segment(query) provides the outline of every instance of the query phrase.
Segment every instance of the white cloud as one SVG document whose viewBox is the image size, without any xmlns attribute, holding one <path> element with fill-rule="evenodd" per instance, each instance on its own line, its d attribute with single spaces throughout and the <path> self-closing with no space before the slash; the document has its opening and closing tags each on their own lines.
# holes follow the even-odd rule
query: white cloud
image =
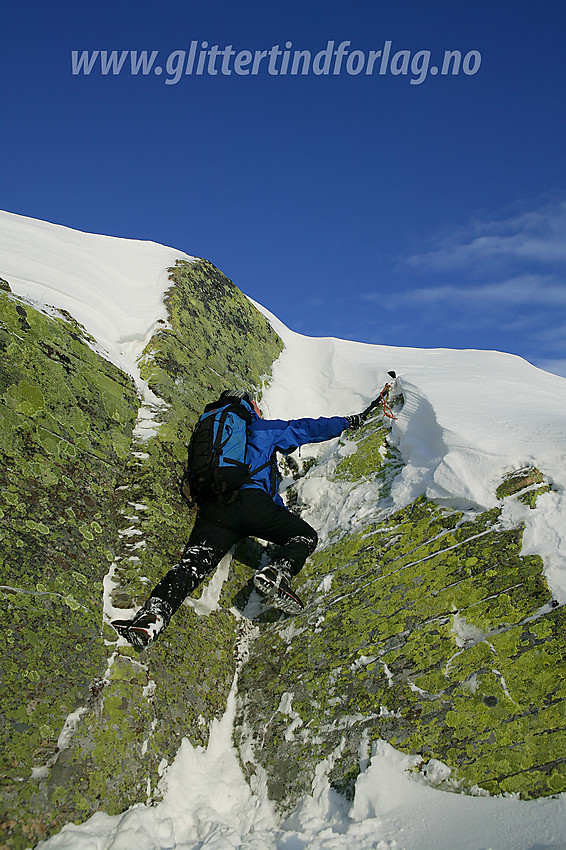
<svg viewBox="0 0 566 850">
<path fill-rule="evenodd" d="M 396 309 L 403 307 L 421 308 L 434 305 L 456 306 L 481 310 L 488 308 L 511 307 L 566 308 L 566 281 L 562 283 L 551 275 L 523 274 L 500 281 L 484 284 L 439 284 L 386 294 L 382 292 L 374 293 L 367 293 L 363 296 L 365 300 L 377 303 L 388 309 Z"/>
<path fill-rule="evenodd" d="M 546 307 L 566 307 L 566 284 L 559 283 L 549 276 L 526 274 L 494 283 L 473 286 L 449 284 L 414 289 L 407 293 L 393 295 L 386 299 L 391 305 L 409 300 L 414 304 L 453 303 L 482 308 L 491 305 L 538 305 Z"/>
<path fill-rule="evenodd" d="M 476 221 L 445 238 L 433 249 L 404 258 L 401 263 L 415 269 L 433 270 L 446 272 L 461 269 L 471 273 L 502 264 L 529 263 L 555 268 L 566 268 L 566 201 L 544 205 L 540 210 L 526 212 L 497 221 Z"/>
<path fill-rule="evenodd" d="M 546 356 L 551 371 L 559 370 L 566 351 L 566 201 L 540 203 L 539 208 L 490 220 L 477 220 L 438 239 L 421 252 L 397 260 L 398 283 L 361 296 L 368 304 L 367 314 L 374 311 L 390 334 L 393 327 L 404 330 L 426 340 L 433 337 L 435 345 L 445 344 L 469 347 L 491 347 L 519 353 L 531 360 Z"/>
</svg>

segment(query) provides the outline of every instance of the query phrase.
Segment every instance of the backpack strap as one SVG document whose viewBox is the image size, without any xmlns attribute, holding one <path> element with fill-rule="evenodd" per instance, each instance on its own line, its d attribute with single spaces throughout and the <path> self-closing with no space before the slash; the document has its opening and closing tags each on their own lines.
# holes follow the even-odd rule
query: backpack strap
<svg viewBox="0 0 566 850">
<path fill-rule="evenodd" d="M 243 483 L 248 483 L 256 474 L 272 464 L 272 457 L 268 461 L 255 469 L 250 471 Z"/>
</svg>

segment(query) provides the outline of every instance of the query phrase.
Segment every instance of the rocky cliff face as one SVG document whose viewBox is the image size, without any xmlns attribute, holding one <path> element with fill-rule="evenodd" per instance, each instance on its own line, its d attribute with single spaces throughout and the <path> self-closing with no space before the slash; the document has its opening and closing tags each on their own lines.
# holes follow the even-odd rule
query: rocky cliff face
<svg viewBox="0 0 566 850">
<path fill-rule="evenodd" d="M 297 589 L 309 604 L 302 617 L 290 618 L 255 607 L 250 641 L 250 578 L 263 550 L 257 543 L 238 548 L 227 574 L 223 564 L 210 584 L 218 585 L 213 605 L 183 605 L 166 635 L 143 655 L 118 645 L 114 631 L 103 623 L 102 606 L 132 610 L 180 555 L 194 519 L 177 490 L 191 428 L 203 405 L 227 385 L 259 389 L 282 345 L 269 324 L 227 278 L 207 262 L 177 262 L 166 299 L 170 321 L 151 337 L 140 369 L 154 396 L 152 403 L 140 398 L 131 379 L 97 353 L 93 339 L 69 315 L 50 308 L 38 310 L 11 293 L 5 282 L 0 293 L 0 545 L 2 553 L 2 834 L 5 847 L 25 849 L 71 820 L 80 821 L 99 809 L 114 814 L 134 803 L 155 800 L 160 776 L 185 735 L 194 744 L 206 744 L 211 719 L 222 714 L 234 674 L 240 629 L 246 628 L 250 654 L 238 677 L 240 707 L 235 733 L 246 774 L 266 776 L 270 795 L 282 811 L 289 811 L 324 769 L 336 790 L 349 796 L 374 742 L 381 737 L 402 750 L 422 754 L 421 773 L 450 790 L 516 792 L 528 798 L 566 790 L 564 708 L 564 609 L 553 604 L 538 556 L 520 556 L 522 529 L 509 522 L 506 503 L 520 499 L 532 505 L 548 484 L 535 469 L 517 471 L 498 490 L 499 507 L 480 513 L 450 511 L 422 498 L 394 512 L 387 494 L 402 463 L 379 416 L 364 425 L 347 453 L 336 451 L 317 464 L 289 470 L 298 478 L 287 497 L 298 512 L 309 483 L 325 482 L 332 500 L 349 499 L 370 480 L 380 482 L 365 522 L 354 529 L 339 528 L 303 569 Z"/>
<path fill-rule="evenodd" d="M 508 527 L 502 516 L 506 500 L 521 499 L 534 506 L 537 496 L 549 488 L 536 469 L 519 470 L 498 490 L 502 507 L 476 514 L 445 510 L 422 497 L 401 511 L 387 513 L 387 489 L 400 461 L 380 420 L 373 420 L 356 436 L 357 452 L 326 469 L 311 468 L 307 476 L 325 475 L 341 485 L 332 491 L 337 501 L 377 473 L 382 487 L 373 518 L 352 534 L 336 529 L 336 540 L 314 555 L 303 572 L 298 591 L 310 603 L 303 616 L 261 627 L 240 680 L 241 707 L 237 734 L 248 773 L 266 771 L 270 795 L 286 812 L 313 786 L 316 765 L 323 764 L 334 788 L 349 796 L 376 739 L 384 739 L 403 751 L 422 754 L 421 773 L 450 790 L 491 793 L 515 792 L 527 799 L 566 790 L 565 748 L 564 609 L 553 602 L 538 556 L 520 557 L 522 527 Z"/>
<path fill-rule="evenodd" d="M 179 262 L 171 271 L 171 286 L 166 296 L 170 325 L 155 333 L 145 351 L 142 375 L 158 398 L 150 410 L 142 406 L 132 380 L 96 352 L 94 342 L 70 316 L 49 308 L 39 311 L 10 292 L 6 282 L 0 294 L 0 411 L 0 498 L 3 620 L 2 639 L 2 825 L 5 847 L 29 847 L 70 820 L 81 821 L 98 809 L 117 813 L 132 803 L 151 799 L 165 764 L 172 760 L 183 736 L 205 744 L 211 719 L 222 714 L 233 677 L 237 626 L 233 616 L 223 607 L 202 618 L 186 607 L 177 614 L 174 633 L 144 657 L 116 645 L 116 633 L 102 622 L 103 595 L 114 607 L 127 609 L 142 602 L 153 584 L 178 560 L 194 519 L 178 491 L 190 430 L 204 404 L 229 385 L 258 390 L 282 346 L 275 332 L 236 287 L 208 262 L 195 263 Z"/>
</svg>

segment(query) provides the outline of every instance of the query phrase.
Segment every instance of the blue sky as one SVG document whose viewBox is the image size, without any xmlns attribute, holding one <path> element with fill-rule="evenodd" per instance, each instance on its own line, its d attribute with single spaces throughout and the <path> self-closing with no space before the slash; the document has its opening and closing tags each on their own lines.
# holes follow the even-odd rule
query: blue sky
<svg viewBox="0 0 566 850">
<path fill-rule="evenodd" d="M 19 2 L 3 12 L 0 57 L 3 127 L 0 137 L 0 208 L 84 230 L 156 241 L 211 260 L 241 288 L 297 331 L 400 346 L 498 349 L 512 352 L 566 375 L 566 6 L 557 2 L 455 2 L 451 0 L 262 0 L 75 2 Z M 129 52 L 120 74 L 102 74 L 99 54 L 90 74 L 72 74 L 71 51 L 158 51 L 149 74 L 132 74 Z M 192 41 L 198 46 L 193 72 L 173 81 L 180 50 L 187 61 Z M 458 74 L 441 74 L 445 51 L 459 50 L 462 60 Z M 294 51 L 310 51 L 309 73 L 291 72 Z M 250 70 L 244 50 L 259 58 L 256 73 L 235 73 L 235 54 L 240 54 L 240 71 Z M 201 75 L 195 68 L 204 44 L 224 52 L 212 61 L 210 52 L 203 52 Z M 335 74 L 337 47 L 345 42 L 340 72 Z M 366 73 L 371 52 L 382 51 L 370 75 Z M 422 74 L 425 61 L 440 72 Z M 290 63 L 283 74 L 284 50 Z"/>
</svg>

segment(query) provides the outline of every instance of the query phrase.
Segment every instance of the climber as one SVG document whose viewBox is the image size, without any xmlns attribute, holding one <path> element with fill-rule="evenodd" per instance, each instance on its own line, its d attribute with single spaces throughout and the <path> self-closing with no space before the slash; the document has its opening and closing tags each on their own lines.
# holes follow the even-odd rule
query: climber
<svg viewBox="0 0 566 850">
<path fill-rule="evenodd" d="M 304 605 L 290 586 L 291 578 L 297 575 L 317 544 L 317 532 L 308 523 L 287 509 L 277 491 L 276 452 L 289 453 L 304 444 L 324 441 L 339 436 L 346 428 L 358 428 L 363 422 L 362 414 L 313 419 L 307 418 L 287 421 L 263 419 L 256 403 L 247 393 L 225 391 L 217 402 L 208 405 L 202 419 L 231 404 L 242 405 L 246 411 L 245 462 L 250 475 L 228 499 L 210 492 L 198 500 L 198 511 L 194 527 L 179 563 L 166 574 L 156 586 L 147 601 L 131 620 L 115 620 L 111 625 L 137 649 L 148 647 L 163 630 L 183 601 L 217 565 L 227 552 L 242 538 L 252 536 L 274 543 L 279 547 L 275 558 L 254 575 L 254 585 L 272 606 L 290 613 L 299 613 Z"/>
</svg>

